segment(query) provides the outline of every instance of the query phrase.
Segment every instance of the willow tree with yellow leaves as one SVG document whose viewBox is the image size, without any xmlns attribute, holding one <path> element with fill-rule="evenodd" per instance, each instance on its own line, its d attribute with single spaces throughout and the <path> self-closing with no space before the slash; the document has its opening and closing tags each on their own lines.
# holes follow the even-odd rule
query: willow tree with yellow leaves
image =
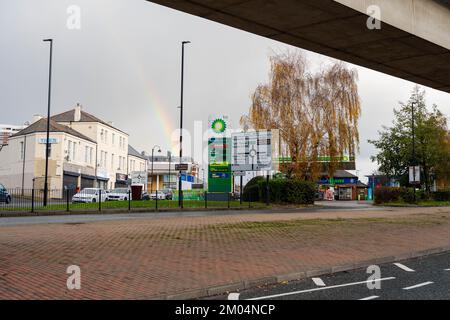
<svg viewBox="0 0 450 320">
<path fill-rule="evenodd" d="M 258 130 L 279 129 L 282 149 L 282 154 L 287 155 L 291 158 L 288 164 L 280 166 L 281 170 L 288 175 L 308 180 L 315 180 L 326 170 L 329 177 L 333 175 L 341 158 L 345 155 L 353 155 L 359 146 L 358 122 L 361 111 L 357 84 L 358 76 L 357 71 L 349 68 L 343 63 L 337 62 L 327 66 L 316 72 L 309 71 L 305 57 L 300 53 L 287 52 L 270 57 L 271 65 L 269 82 L 258 86 L 252 95 L 252 101 L 248 114 L 241 118 L 241 124 Z M 324 156 L 329 157 L 330 161 L 326 166 L 318 159 Z"/>
</svg>

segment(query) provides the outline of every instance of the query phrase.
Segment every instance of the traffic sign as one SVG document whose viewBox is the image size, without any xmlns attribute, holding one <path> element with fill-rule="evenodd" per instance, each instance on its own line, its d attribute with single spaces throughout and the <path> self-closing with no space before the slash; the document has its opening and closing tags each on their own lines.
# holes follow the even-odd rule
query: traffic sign
<svg viewBox="0 0 450 320">
<path fill-rule="evenodd" d="M 184 163 L 180 164 L 175 164 L 175 170 L 178 171 L 187 171 L 188 169 L 188 164 Z"/>
<path fill-rule="evenodd" d="M 412 184 L 420 184 L 420 166 L 410 166 L 409 169 L 409 183 Z"/>
<path fill-rule="evenodd" d="M 249 171 L 272 170 L 272 131 L 251 131 L 232 134 L 232 171 Z"/>
</svg>

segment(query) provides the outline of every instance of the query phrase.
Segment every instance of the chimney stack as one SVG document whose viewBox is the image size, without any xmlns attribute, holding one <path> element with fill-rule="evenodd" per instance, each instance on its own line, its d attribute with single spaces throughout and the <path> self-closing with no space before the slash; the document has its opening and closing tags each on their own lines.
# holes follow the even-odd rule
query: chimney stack
<svg viewBox="0 0 450 320">
<path fill-rule="evenodd" d="M 74 119 L 75 122 L 79 122 L 81 119 L 81 113 L 82 107 L 79 102 L 78 104 L 77 102 L 76 108 L 75 106 Z"/>
</svg>

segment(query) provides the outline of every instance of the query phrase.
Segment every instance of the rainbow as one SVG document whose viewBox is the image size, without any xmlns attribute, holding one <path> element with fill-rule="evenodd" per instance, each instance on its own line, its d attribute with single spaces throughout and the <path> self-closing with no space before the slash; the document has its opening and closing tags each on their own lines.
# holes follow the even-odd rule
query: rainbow
<svg viewBox="0 0 450 320">
<path fill-rule="evenodd" d="M 175 152 L 174 151 L 175 146 L 172 140 L 172 135 L 175 129 L 173 115 L 177 115 L 176 111 L 172 111 L 169 115 L 167 104 L 165 104 L 150 80 L 146 79 L 146 89 L 147 100 L 149 101 L 149 105 L 156 119 L 158 118 L 159 128 L 163 134 L 164 143 L 161 141 L 156 143 L 165 144 L 160 147 L 167 147 L 169 151 Z M 159 134 L 158 137 L 162 137 Z"/>
<path fill-rule="evenodd" d="M 175 129 L 175 123 L 176 119 L 172 116 L 177 114 L 177 112 L 173 110 L 169 113 L 170 108 L 163 100 L 158 93 L 155 85 L 148 77 L 148 73 L 146 73 L 135 52 L 129 49 L 129 47 L 121 43 L 120 41 L 118 46 L 122 51 L 126 51 L 124 56 L 130 57 L 126 61 L 131 64 L 144 88 L 148 103 L 159 125 L 159 129 L 163 132 L 163 138 L 155 143 L 161 144 L 162 148 L 166 147 L 170 151 L 175 152 L 175 146 L 172 140 L 172 134 Z M 115 44 L 118 36 L 122 31 L 121 29 L 115 28 L 114 32 L 109 32 L 108 34 Z M 125 34 L 122 39 L 126 38 Z M 173 106 L 174 109 L 177 106 Z"/>
</svg>

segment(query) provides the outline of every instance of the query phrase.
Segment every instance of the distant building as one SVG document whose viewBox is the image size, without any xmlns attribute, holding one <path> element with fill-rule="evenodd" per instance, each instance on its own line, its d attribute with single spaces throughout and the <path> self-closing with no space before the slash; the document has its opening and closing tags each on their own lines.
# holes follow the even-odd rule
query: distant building
<svg viewBox="0 0 450 320">
<path fill-rule="evenodd" d="M 361 182 L 357 176 L 345 170 L 336 170 L 332 178 L 331 178 L 326 175 L 322 175 L 321 179 L 317 182 L 319 187 L 319 193 L 322 200 L 326 191 L 331 188 L 334 190 L 334 198 L 337 200 L 365 200 L 367 197 L 367 185 Z"/>
<path fill-rule="evenodd" d="M 154 189 L 152 191 L 164 189 L 178 189 L 178 179 L 179 171 L 176 170 L 176 165 L 180 163 L 179 157 L 172 156 L 172 157 L 167 156 L 155 155 L 153 161 L 153 176 L 152 173 L 152 157 L 148 155 L 148 190 Z M 191 157 L 183 157 L 181 162 L 188 165 L 188 170 L 182 174 L 182 189 L 192 189 L 192 185 L 199 181 L 198 175 L 199 171 L 199 167 L 197 163 L 195 163 Z M 153 186 L 152 185 L 152 177 L 153 179 Z"/>
<path fill-rule="evenodd" d="M 138 178 L 144 175 L 145 179 L 139 180 L 145 189 L 147 183 L 148 159 L 130 146 L 128 134 L 108 123 L 82 110 L 78 103 L 74 109 L 52 116 L 50 120 L 50 150 L 48 179 L 49 183 L 49 189 L 55 191 L 49 196 L 57 197 L 56 193 L 66 189 L 97 187 L 105 189 L 112 189 L 116 187 L 125 187 Z M 46 135 L 47 119 L 40 116 L 34 116 L 33 123 L 20 130 L 19 126 L 5 126 L 4 132 L 14 132 L 8 139 L 8 143 L 0 153 L 0 182 L 8 188 L 44 189 Z"/>
<path fill-rule="evenodd" d="M 123 179 L 127 174 L 128 143 L 129 135 L 113 126 L 112 123 L 108 123 L 82 110 L 82 106 L 78 103 L 75 108 L 60 114 L 51 117 L 52 120 L 76 130 L 97 143 L 96 156 L 96 175 L 98 183 L 97 186 L 104 189 L 113 189 L 118 181 L 118 185 L 123 185 Z"/>
<path fill-rule="evenodd" d="M 142 186 L 143 190 L 147 190 L 148 180 L 148 160 L 146 156 L 141 154 L 129 144 L 128 149 L 128 165 L 127 178 L 130 185 L 138 185 Z"/>
<path fill-rule="evenodd" d="M 95 155 L 96 145 L 95 141 L 75 130 L 51 120 L 50 125 L 50 148 L 48 177 L 49 189 L 61 191 L 65 188 L 90 187 L 94 186 L 95 178 Z M 21 188 L 30 189 L 34 187 L 38 189 L 44 189 L 46 146 L 46 138 L 47 120 L 42 118 L 10 137 L 8 146 L 4 147 L 0 154 L 0 180 L 8 189 Z"/>
<path fill-rule="evenodd" d="M 16 133 L 17 133 L 22 130 L 28 126 L 28 124 L 21 125 L 1 124 L 0 125 L 0 145 L 7 145 L 10 137 Z"/>
</svg>

